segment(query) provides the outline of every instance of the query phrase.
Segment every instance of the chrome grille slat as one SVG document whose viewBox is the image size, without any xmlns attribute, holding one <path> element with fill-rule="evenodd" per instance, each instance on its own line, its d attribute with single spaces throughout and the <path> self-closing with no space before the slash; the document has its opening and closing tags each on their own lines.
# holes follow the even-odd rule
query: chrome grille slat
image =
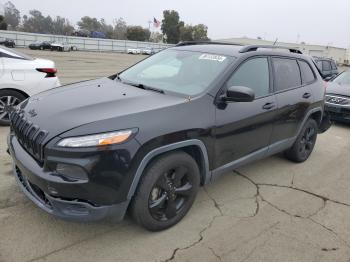
<svg viewBox="0 0 350 262">
<path fill-rule="evenodd" d="M 332 95 L 326 95 L 326 97 L 325 101 L 328 103 L 340 105 L 350 105 L 350 98 L 340 96 Z"/>
<path fill-rule="evenodd" d="M 34 124 L 26 118 L 21 110 L 17 110 L 12 112 L 10 117 L 11 121 L 11 126 L 13 131 L 19 142 L 29 154 L 30 154 L 37 160 L 41 162 L 43 161 L 43 143 L 48 134 L 48 132 L 44 130 L 40 130 L 40 127 Z"/>
</svg>

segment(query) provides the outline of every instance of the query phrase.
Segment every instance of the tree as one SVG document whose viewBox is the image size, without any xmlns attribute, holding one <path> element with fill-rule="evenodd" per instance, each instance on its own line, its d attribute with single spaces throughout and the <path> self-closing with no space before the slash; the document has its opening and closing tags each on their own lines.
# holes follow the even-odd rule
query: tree
<svg viewBox="0 0 350 262">
<path fill-rule="evenodd" d="M 123 40 L 127 39 L 127 25 L 123 18 L 118 18 L 120 19 L 115 19 L 114 22 L 113 38 L 116 39 Z"/>
<path fill-rule="evenodd" d="M 193 41 L 194 39 L 193 37 L 194 29 L 193 27 L 189 25 L 186 25 L 180 28 L 180 40 L 183 41 Z"/>
<path fill-rule="evenodd" d="M 190 25 L 186 25 L 180 28 L 180 40 L 183 41 L 206 41 L 210 39 L 207 36 L 207 30 L 208 30 L 207 26 L 203 25 L 204 24 L 201 24 L 193 26 Z"/>
<path fill-rule="evenodd" d="M 20 12 L 15 6 L 12 2 L 9 1 L 5 3 L 4 8 L 4 19 L 7 24 L 12 28 L 10 29 L 16 29 L 18 26 L 20 22 L 21 18 Z"/>
<path fill-rule="evenodd" d="M 178 12 L 173 10 L 164 10 L 163 13 L 164 19 L 162 20 L 162 24 L 161 29 L 165 37 L 167 43 L 170 43 L 175 44 L 179 42 L 180 38 L 180 28 L 184 26 L 184 22 L 180 21 L 180 18 Z"/>
<path fill-rule="evenodd" d="M 73 33 L 74 29 L 74 28 L 70 23 L 68 19 L 58 16 L 52 21 L 52 26 L 51 33 L 53 34 L 70 35 Z"/>
<path fill-rule="evenodd" d="M 4 16 L 0 15 L 0 30 L 7 30 L 7 24 L 4 20 Z"/>
<path fill-rule="evenodd" d="M 137 41 L 144 41 L 149 40 L 150 37 L 150 33 L 149 29 L 145 29 L 140 26 L 128 26 L 127 29 L 127 33 L 126 35 L 128 40 Z"/>
<path fill-rule="evenodd" d="M 104 33 L 108 39 L 113 38 L 114 29 L 112 25 L 108 25 L 103 18 L 102 20 L 101 18 L 100 23 L 100 31 Z"/>
<path fill-rule="evenodd" d="M 36 10 L 30 10 L 29 13 L 30 16 L 24 15 L 23 18 L 22 24 L 23 24 L 21 29 L 24 31 L 28 32 L 39 33 L 52 33 L 53 21 L 51 17 L 50 16 L 44 17 L 40 11 Z"/>
<path fill-rule="evenodd" d="M 210 39 L 207 36 L 208 27 L 206 25 L 202 24 L 197 24 L 199 25 L 193 26 L 193 40 L 196 41 L 206 41 Z"/>
<path fill-rule="evenodd" d="M 92 18 L 88 16 L 85 16 L 81 18 L 81 20 L 76 24 L 78 25 L 80 29 L 91 31 L 100 31 L 101 29 L 101 24 L 96 18 Z"/>
</svg>

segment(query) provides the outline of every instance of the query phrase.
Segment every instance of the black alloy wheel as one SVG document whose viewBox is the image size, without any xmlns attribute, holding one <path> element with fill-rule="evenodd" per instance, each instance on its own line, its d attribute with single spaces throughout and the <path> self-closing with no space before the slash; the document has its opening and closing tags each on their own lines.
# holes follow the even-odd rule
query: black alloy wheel
<svg viewBox="0 0 350 262">
<path fill-rule="evenodd" d="M 318 130 L 318 126 L 317 122 L 313 119 L 308 119 L 301 131 L 295 142 L 291 148 L 285 152 L 287 158 L 293 161 L 298 163 L 303 162 L 307 160 L 311 154 L 314 148 L 317 138 Z"/>
<path fill-rule="evenodd" d="M 199 190 L 200 178 L 200 174 L 198 166 L 195 160 L 189 154 L 179 151 L 163 155 L 152 162 L 145 171 L 143 175 L 131 205 L 131 212 L 134 219 L 141 225 L 147 229 L 153 231 L 163 230 L 172 226 L 179 222 L 187 213 L 191 207 Z"/>
</svg>

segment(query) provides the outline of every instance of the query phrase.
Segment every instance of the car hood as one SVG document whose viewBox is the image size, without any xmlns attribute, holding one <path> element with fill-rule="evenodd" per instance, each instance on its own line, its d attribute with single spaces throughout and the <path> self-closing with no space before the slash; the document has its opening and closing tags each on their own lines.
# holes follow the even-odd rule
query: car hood
<svg viewBox="0 0 350 262">
<path fill-rule="evenodd" d="M 47 141 L 54 137 L 77 127 L 96 122 L 105 122 L 111 120 L 114 124 L 112 128 L 115 130 L 119 129 L 126 128 L 123 124 L 118 122 L 118 118 L 166 107 L 177 105 L 186 101 L 186 99 L 181 97 L 168 95 L 146 90 L 123 84 L 118 81 L 107 78 L 86 81 L 60 87 L 43 92 L 28 99 L 21 106 L 27 119 L 38 126 L 43 130 L 48 131 Z M 112 130 L 102 130 L 107 132 Z M 102 126 L 101 130 L 106 127 Z"/>
<path fill-rule="evenodd" d="M 334 94 L 338 95 L 349 96 L 350 98 L 350 85 L 343 85 L 345 84 L 340 85 L 336 83 L 333 82 L 329 82 L 326 91 L 327 94 Z"/>
</svg>

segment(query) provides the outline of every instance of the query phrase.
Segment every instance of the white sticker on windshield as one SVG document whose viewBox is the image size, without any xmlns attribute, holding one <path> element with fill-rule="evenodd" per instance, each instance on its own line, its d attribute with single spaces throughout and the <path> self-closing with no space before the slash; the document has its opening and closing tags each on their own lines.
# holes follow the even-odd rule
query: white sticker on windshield
<svg viewBox="0 0 350 262">
<path fill-rule="evenodd" d="M 209 54 L 203 54 L 198 58 L 201 60 L 208 60 L 222 62 L 227 58 L 224 56 Z"/>
</svg>

